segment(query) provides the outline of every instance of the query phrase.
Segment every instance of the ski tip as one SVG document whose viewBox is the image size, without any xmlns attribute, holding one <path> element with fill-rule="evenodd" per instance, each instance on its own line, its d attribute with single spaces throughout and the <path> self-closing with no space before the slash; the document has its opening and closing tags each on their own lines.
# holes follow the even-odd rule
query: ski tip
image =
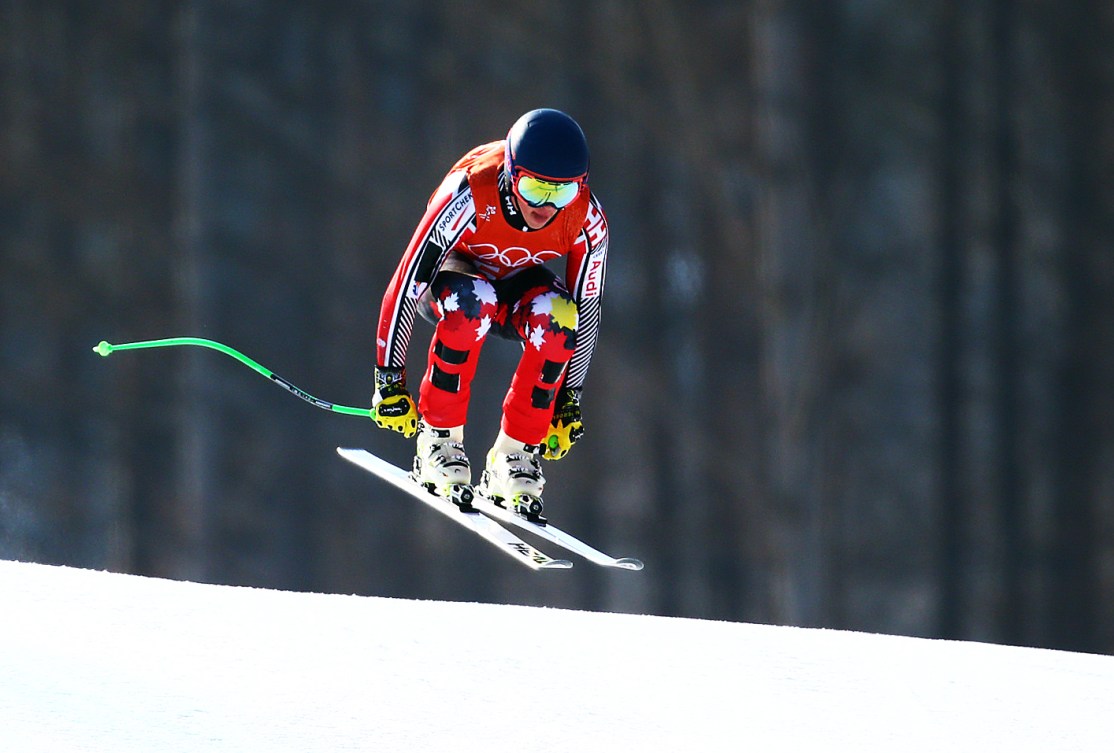
<svg viewBox="0 0 1114 753">
<path fill-rule="evenodd" d="M 628 558 L 620 558 L 615 561 L 615 567 L 635 571 L 641 571 L 644 567 L 644 563 L 638 559 L 626 557 Z"/>
<path fill-rule="evenodd" d="M 573 562 L 568 560 L 552 559 L 541 565 L 541 569 L 569 569 L 573 567 Z"/>
</svg>

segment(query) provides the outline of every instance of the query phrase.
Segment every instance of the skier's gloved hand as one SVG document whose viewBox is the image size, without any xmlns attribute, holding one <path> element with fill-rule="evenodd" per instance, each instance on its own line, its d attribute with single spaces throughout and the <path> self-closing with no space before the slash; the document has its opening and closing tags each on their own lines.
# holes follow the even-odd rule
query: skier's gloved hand
<svg viewBox="0 0 1114 753">
<path fill-rule="evenodd" d="M 569 451 L 574 443 L 584 435 L 584 429 L 580 405 L 581 389 L 562 387 L 557 395 L 554 413 L 542 456 L 548 460 L 557 460 L 563 458 Z"/>
<path fill-rule="evenodd" d="M 392 369 L 376 366 L 374 374 L 375 390 L 372 399 L 372 417 L 378 426 L 401 433 L 408 438 L 413 437 L 417 433 L 418 417 L 417 408 L 406 386 L 406 376 L 405 369 Z"/>
</svg>

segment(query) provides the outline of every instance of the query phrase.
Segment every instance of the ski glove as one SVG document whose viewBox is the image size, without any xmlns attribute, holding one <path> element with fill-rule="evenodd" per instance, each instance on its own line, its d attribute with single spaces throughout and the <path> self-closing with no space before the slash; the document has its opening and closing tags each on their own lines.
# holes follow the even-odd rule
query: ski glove
<svg viewBox="0 0 1114 753">
<path fill-rule="evenodd" d="M 545 442 L 543 457 L 548 460 L 558 460 L 564 457 L 575 443 L 584 435 L 584 429 L 580 405 L 581 389 L 564 387 L 559 390 L 549 432 Z"/>
<path fill-rule="evenodd" d="M 375 390 L 372 399 L 372 417 L 379 427 L 399 432 L 409 439 L 417 434 L 418 416 L 417 409 L 412 397 L 406 387 L 406 376 L 405 369 L 390 369 L 376 366 L 374 374 Z"/>
</svg>

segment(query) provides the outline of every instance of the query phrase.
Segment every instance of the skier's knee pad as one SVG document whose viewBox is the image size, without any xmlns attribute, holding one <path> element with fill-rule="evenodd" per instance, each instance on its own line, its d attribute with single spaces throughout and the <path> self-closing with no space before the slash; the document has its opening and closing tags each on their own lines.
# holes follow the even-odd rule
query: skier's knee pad
<svg viewBox="0 0 1114 753">
<path fill-rule="evenodd" d="M 522 306 L 528 313 L 521 332 L 530 346 L 532 346 L 548 361 L 562 364 L 569 359 L 576 346 L 576 339 L 578 323 L 578 308 L 576 302 L 562 289 L 552 289 L 530 300 Z"/>
<path fill-rule="evenodd" d="M 560 370 L 571 357 L 576 348 L 577 330 L 551 325 L 547 327 L 543 325 L 539 326 L 535 325 L 528 334 L 528 347 L 533 346 L 546 361 L 546 365 L 553 364 L 550 368 L 550 372 L 560 376 Z M 545 378 L 543 374 L 543 381 L 551 381 Z"/>
<path fill-rule="evenodd" d="M 498 303 L 494 288 L 490 282 L 481 278 L 455 272 L 443 272 L 438 274 L 430 288 L 430 310 L 435 319 L 442 340 L 461 347 L 465 343 L 482 339 L 488 326 L 495 320 L 498 312 Z"/>
</svg>

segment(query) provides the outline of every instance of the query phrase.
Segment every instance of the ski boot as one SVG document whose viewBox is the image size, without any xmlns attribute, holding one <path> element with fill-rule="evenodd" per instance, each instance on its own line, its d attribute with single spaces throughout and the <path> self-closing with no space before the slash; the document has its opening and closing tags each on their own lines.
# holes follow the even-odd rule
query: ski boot
<svg viewBox="0 0 1114 753">
<path fill-rule="evenodd" d="M 472 511 L 473 490 L 471 483 L 471 471 L 469 461 L 464 451 L 463 438 L 464 426 L 442 429 L 430 426 L 420 421 L 412 476 L 420 484 L 433 494 L 445 498 L 465 511 Z"/>
<path fill-rule="evenodd" d="M 544 480 L 539 461 L 540 446 L 524 444 L 509 437 L 501 431 L 495 445 L 488 454 L 486 467 L 481 477 L 480 492 L 500 506 L 506 508 L 535 523 L 544 524 L 542 495 Z"/>
</svg>

